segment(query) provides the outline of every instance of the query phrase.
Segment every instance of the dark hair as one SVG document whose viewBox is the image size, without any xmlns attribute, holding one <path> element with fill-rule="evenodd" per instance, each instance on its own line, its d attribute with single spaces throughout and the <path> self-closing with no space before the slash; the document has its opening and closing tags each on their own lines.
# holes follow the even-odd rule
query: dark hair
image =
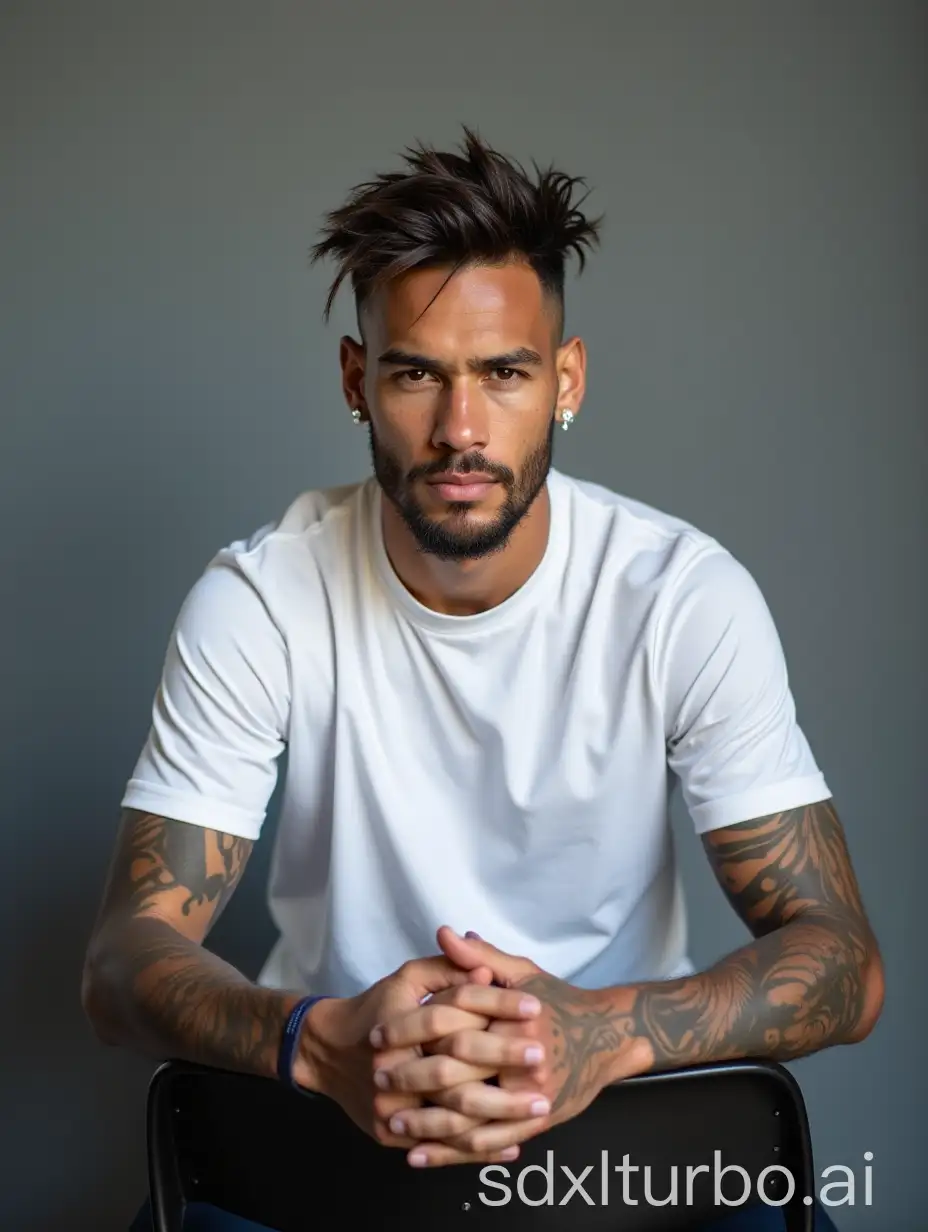
<svg viewBox="0 0 928 1232">
<path fill-rule="evenodd" d="M 563 314 L 565 263 L 571 251 L 577 256 L 581 272 L 585 264 L 585 249 L 597 242 L 601 219 L 587 219 L 573 195 L 586 181 L 551 168 L 543 173 L 534 163 L 535 179 L 531 179 L 520 164 L 496 152 L 465 126 L 461 153 L 440 151 L 420 144 L 405 151 L 406 172 L 380 173 L 374 180 L 355 186 L 345 204 L 326 215 L 322 239 L 312 248 L 312 261 L 334 256 L 339 264 L 324 307 L 327 320 L 342 282 L 350 277 L 358 309 L 372 291 L 413 268 L 448 265 L 456 269 L 470 264 L 522 259 L 529 263 Z"/>
</svg>

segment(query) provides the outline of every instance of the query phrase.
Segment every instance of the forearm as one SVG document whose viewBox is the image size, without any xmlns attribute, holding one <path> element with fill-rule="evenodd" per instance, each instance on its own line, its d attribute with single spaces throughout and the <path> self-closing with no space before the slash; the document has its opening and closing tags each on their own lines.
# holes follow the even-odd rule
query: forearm
<svg viewBox="0 0 928 1232">
<path fill-rule="evenodd" d="M 632 1032 L 647 1042 L 657 1069 L 746 1057 L 787 1061 L 830 1046 L 857 1042 L 870 1032 L 882 1007 L 882 968 L 877 944 L 865 913 L 840 822 L 832 802 L 827 800 L 706 834 L 706 851 L 733 907 L 754 933 L 755 940 L 698 976 L 661 985 L 645 985 L 636 990 L 630 1015 Z"/>
<path fill-rule="evenodd" d="M 229 964 L 158 918 L 144 917 L 127 920 L 104 931 L 96 940 L 85 972 L 84 999 L 88 1015 L 101 1038 L 160 1059 L 173 1058 L 273 1077 L 284 1026 L 298 995 L 258 987 Z"/>
<path fill-rule="evenodd" d="M 640 1074 L 745 1058 L 787 1061 L 832 1045 L 854 1042 L 867 1034 L 879 1013 L 881 994 L 880 958 L 868 929 L 858 916 L 808 912 L 773 930 L 704 971 L 689 977 L 592 990 L 580 989 L 543 972 L 518 981 L 519 990 L 539 996 L 550 1015 L 551 1042 L 548 1063 L 558 1093 L 554 1110 L 606 1085 Z"/>
<path fill-rule="evenodd" d="M 879 959 L 872 937 L 858 917 L 808 912 L 733 953 L 703 973 L 663 983 L 650 983 L 615 991 L 619 1000 L 632 993 L 631 1005 L 621 1014 L 622 1034 L 643 1041 L 642 1056 L 650 1055 L 649 1069 L 658 1070 L 744 1058 L 788 1061 L 830 1046 L 856 1042 L 868 1033 L 875 1013 L 872 975 Z"/>
</svg>

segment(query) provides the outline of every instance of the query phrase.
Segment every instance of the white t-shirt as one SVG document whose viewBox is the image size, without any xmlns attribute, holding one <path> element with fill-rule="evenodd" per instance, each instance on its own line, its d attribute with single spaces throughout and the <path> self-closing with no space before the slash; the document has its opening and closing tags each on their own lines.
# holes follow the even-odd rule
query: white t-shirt
<svg viewBox="0 0 928 1232">
<path fill-rule="evenodd" d="M 374 480 L 299 496 L 279 522 L 219 552 L 186 598 L 172 635 L 147 740 L 122 804 L 252 839 L 259 837 L 285 749 L 286 767 L 268 902 L 280 936 L 259 978 L 264 985 L 347 996 L 366 988 L 409 958 L 435 953 L 437 926 L 471 929 L 509 953 L 528 956 L 549 972 L 587 988 L 689 973 L 685 910 L 669 822 L 669 794 L 677 781 L 697 833 L 825 799 L 830 794 L 797 721 L 781 645 L 766 603 L 748 571 L 712 538 L 678 519 L 554 470 L 548 480 L 552 513 L 547 553 L 529 580 L 504 603 L 481 614 L 459 618 L 427 610 L 401 585 L 384 550 L 380 518 L 381 490 Z"/>
</svg>

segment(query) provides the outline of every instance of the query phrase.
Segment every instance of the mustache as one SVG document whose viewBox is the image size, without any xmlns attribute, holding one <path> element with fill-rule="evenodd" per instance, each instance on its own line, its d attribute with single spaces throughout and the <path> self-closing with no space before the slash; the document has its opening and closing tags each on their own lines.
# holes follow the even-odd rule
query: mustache
<svg viewBox="0 0 928 1232">
<path fill-rule="evenodd" d="M 514 473 L 509 467 L 491 461 L 483 455 L 471 453 L 456 459 L 448 458 L 415 467 L 407 473 L 407 479 L 410 483 L 420 479 L 427 479 L 435 475 L 444 474 L 465 475 L 475 473 L 490 476 L 503 483 L 510 484 L 515 481 Z"/>
</svg>

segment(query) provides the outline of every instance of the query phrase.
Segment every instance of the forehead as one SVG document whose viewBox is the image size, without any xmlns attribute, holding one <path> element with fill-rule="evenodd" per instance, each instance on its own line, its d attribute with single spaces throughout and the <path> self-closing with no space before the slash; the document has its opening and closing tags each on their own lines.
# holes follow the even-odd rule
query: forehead
<svg viewBox="0 0 928 1232">
<path fill-rule="evenodd" d="M 398 345 L 437 357 L 466 350 L 470 355 L 528 345 L 540 350 L 550 347 L 553 341 L 554 315 L 551 302 L 534 271 L 526 264 L 514 262 L 506 265 L 470 266 L 452 273 L 449 267 L 415 270 L 395 280 L 366 303 L 363 314 L 364 330 L 369 342 L 379 348 Z"/>
</svg>

